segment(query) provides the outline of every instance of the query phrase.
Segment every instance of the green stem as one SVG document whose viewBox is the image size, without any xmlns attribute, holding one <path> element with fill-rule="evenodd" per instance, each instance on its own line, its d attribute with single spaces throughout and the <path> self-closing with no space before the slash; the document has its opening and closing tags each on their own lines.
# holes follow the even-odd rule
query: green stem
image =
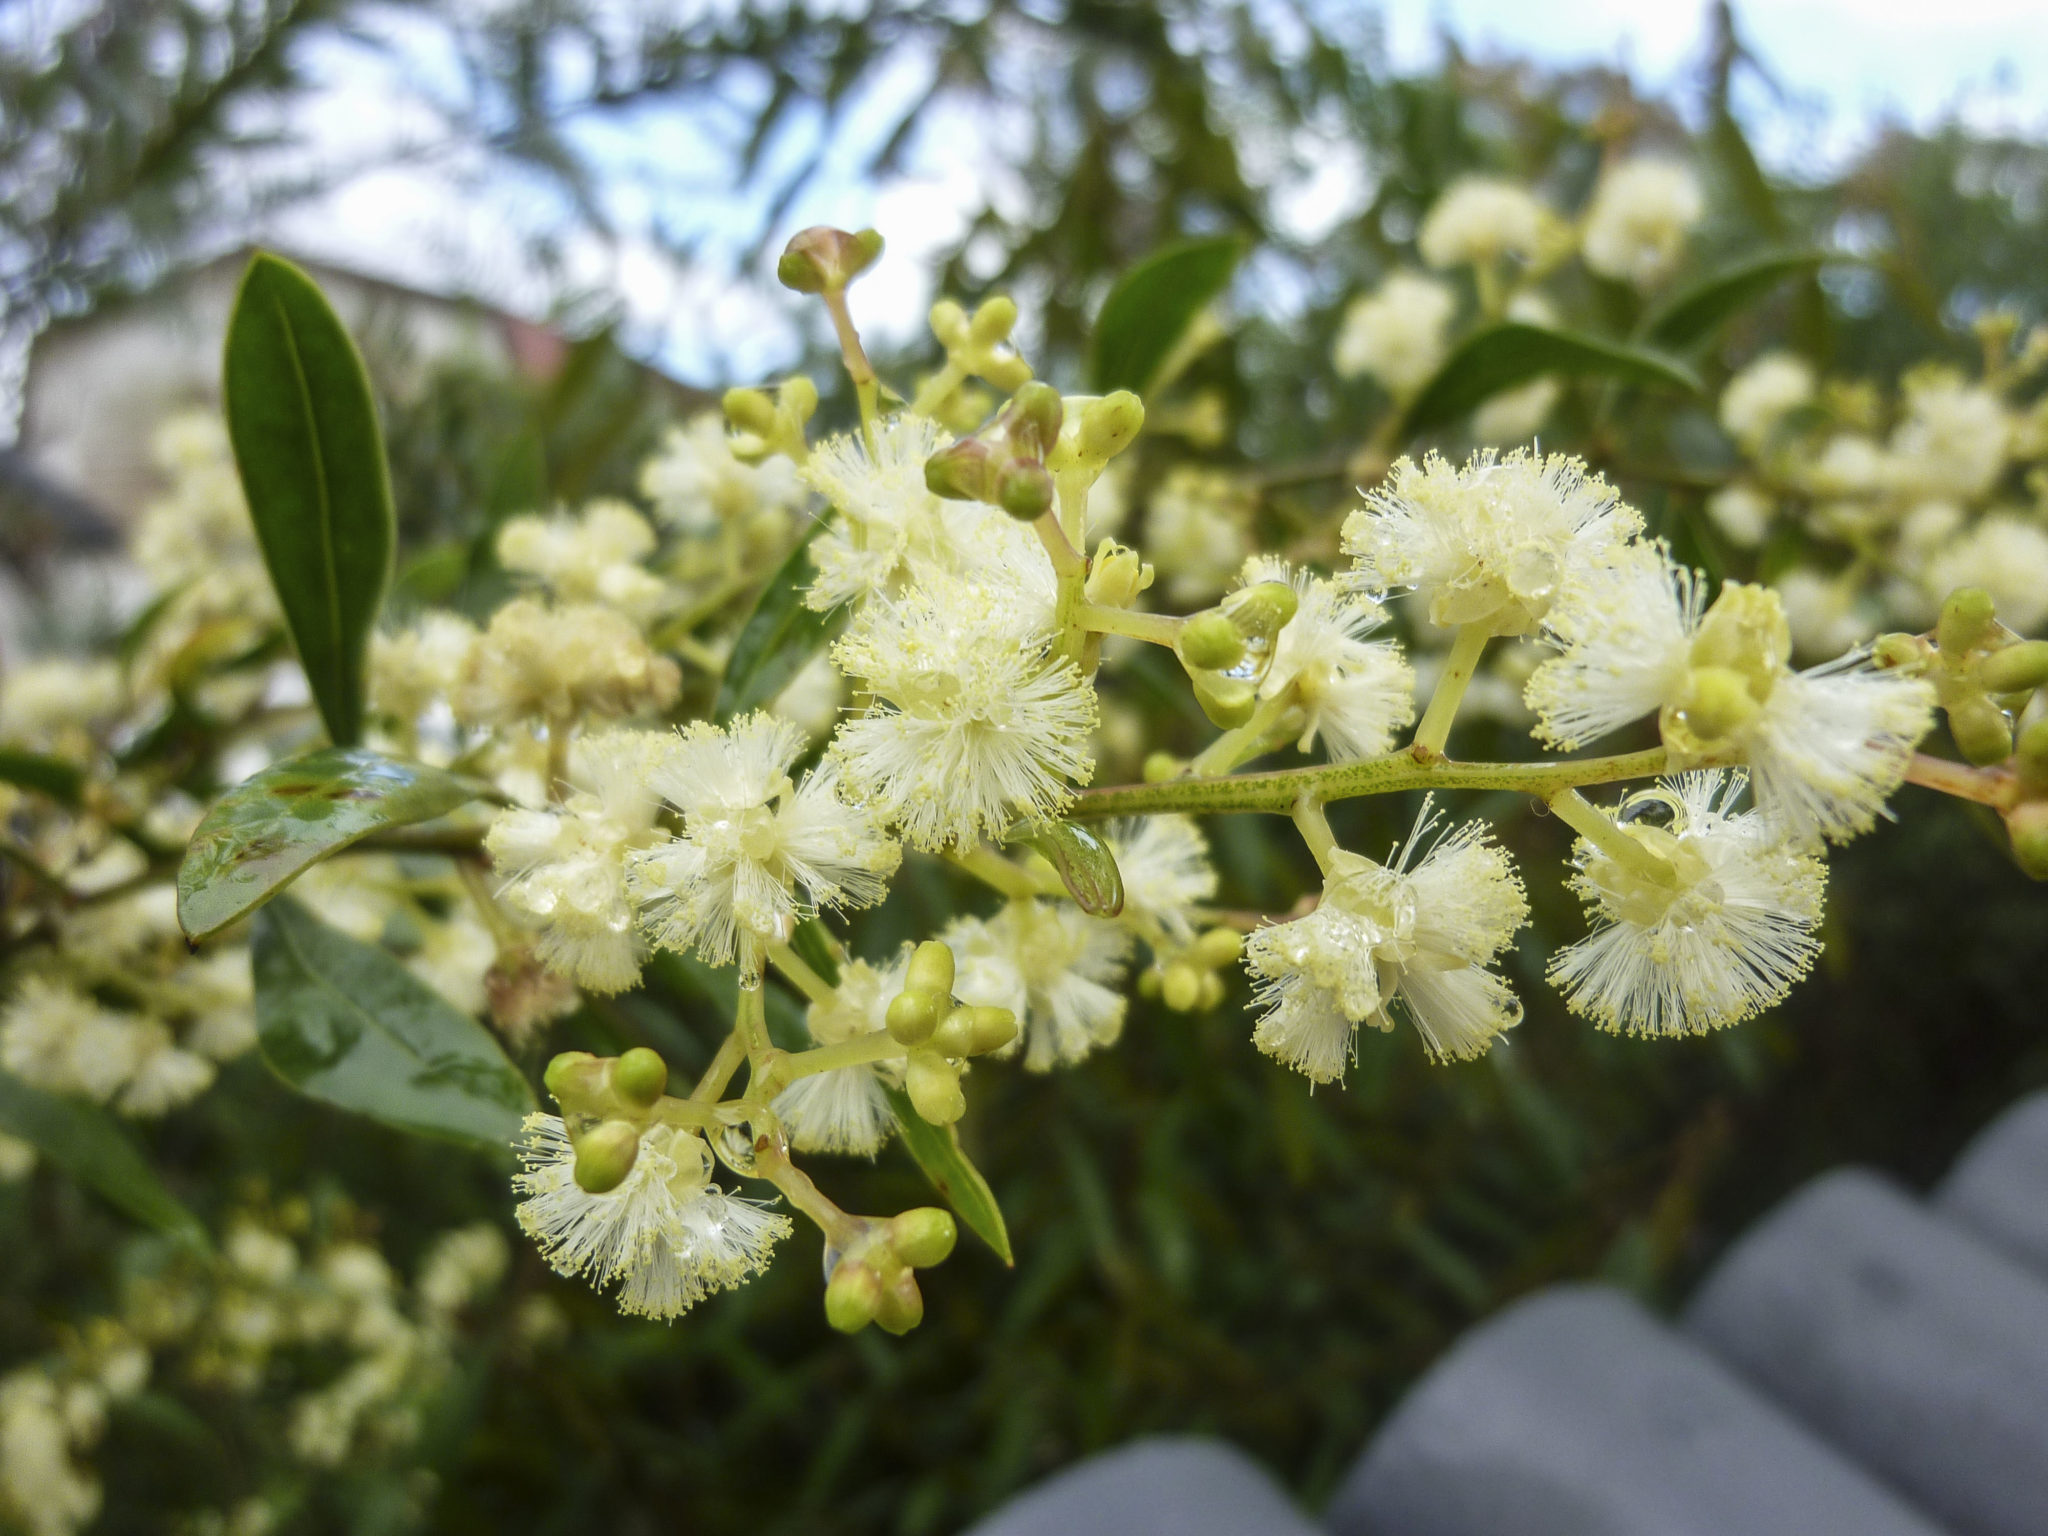
<svg viewBox="0 0 2048 1536">
<path fill-rule="evenodd" d="M 829 1002 L 835 995 L 836 989 L 822 977 L 788 945 L 776 944 L 767 947 L 767 956 L 771 963 L 813 1003 Z"/>
<path fill-rule="evenodd" d="M 947 852 L 946 857 L 959 868 L 973 875 L 1001 894 L 1014 899 L 1028 898 L 1041 893 L 1038 883 L 1029 872 L 985 845 L 978 845 L 971 850 Z"/>
<path fill-rule="evenodd" d="M 876 1030 L 846 1041 L 789 1055 L 777 1066 L 776 1077 L 778 1089 L 797 1079 L 816 1074 L 906 1056 L 909 1050 L 884 1030 Z"/>
<path fill-rule="evenodd" d="M 1460 627 L 1410 749 L 1418 756 L 1441 757 L 1460 704 L 1476 672 L 1478 662 L 1492 631 L 1480 624 L 1467 624 Z"/>
<path fill-rule="evenodd" d="M 1629 834 L 1606 814 L 1586 801 L 1575 789 L 1565 788 L 1548 797 L 1547 803 L 1567 824 L 1611 858 L 1641 876 L 1668 887 L 1677 884 L 1677 875 L 1672 863 Z"/>
<path fill-rule="evenodd" d="M 722 1124 L 717 1110 L 713 1105 L 694 1100 L 685 1100 L 666 1095 L 656 1103 L 652 1112 L 653 1119 L 663 1124 L 699 1131 L 715 1129 Z"/>
<path fill-rule="evenodd" d="M 822 1193 L 808 1175 L 791 1163 L 779 1145 L 779 1136 L 761 1137 L 767 1144 L 756 1146 L 756 1173 L 773 1184 L 791 1206 L 816 1224 L 831 1244 L 841 1247 L 859 1234 L 861 1224 Z"/>
<path fill-rule="evenodd" d="M 1054 624 L 1057 635 L 1056 652 L 1062 659 L 1079 664 L 1088 636 L 1078 616 L 1085 604 L 1086 562 L 1066 533 L 1054 511 L 1048 510 L 1032 523 L 1050 559 L 1056 579 L 1056 602 Z"/>
<path fill-rule="evenodd" d="M 851 317 L 844 288 L 828 288 L 821 295 L 831 317 L 847 372 L 855 387 L 859 407 L 863 438 L 871 463 L 877 455 L 875 428 L 878 405 L 878 387 L 876 374 L 865 352 Z"/>
<path fill-rule="evenodd" d="M 747 1057 L 746 1043 L 736 1026 L 729 1034 L 689 1096 L 691 1103 L 715 1103 L 720 1099 L 735 1073 Z"/>
<path fill-rule="evenodd" d="M 1292 818 L 1320 869 L 1327 875 L 1338 845 L 1321 804 L 1310 796 L 1304 795 L 1296 803 L 1292 812 Z"/>
<path fill-rule="evenodd" d="M 1084 601 L 1079 606 L 1075 615 L 1076 621 L 1090 631 L 1124 636 L 1149 643 L 1172 648 L 1186 622 L 1185 617 L 1114 608 Z"/>
<path fill-rule="evenodd" d="M 1321 802 L 1416 790 L 1485 790 L 1524 793 L 1546 799 L 1561 789 L 1655 776 L 1667 770 L 1667 755 L 1661 747 L 1634 753 L 1587 759 L 1525 763 L 1465 763 L 1439 758 L 1425 763 L 1406 750 L 1370 759 L 1305 768 L 1207 778 L 1187 776 L 1159 783 L 1124 785 L 1081 791 L 1066 814 L 1069 820 L 1092 820 L 1125 815 L 1179 812 L 1195 814 L 1263 813 L 1289 815 L 1304 793 Z"/>
<path fill-rule="evenodd" d="M 1291 686 L 1258 704 L 1252 716 L 1242 725 L 1226 731 L 1191 761 L 1189 771 L 1191 777 L 1215 777 L 1229 774 L 1242 763 L 1266 751 L 1277 725 L 1295 702 Z"/>
<path fill-rule="evenodd" d="M 735 1030 L 743 1042 L 747 1060 L 756 1070 L 773 1047 L 766 1028 L 765 997 L 761 981 L 758 977 L 750 983 L 743 977 L 738 989 Z"/>
<path fill-rule="evenodd" d="M 941 370 L 922 385 L 907 409 L 913 414 L 932 416 L 956 388 L 966 380 L 969 369 L 950 353 Z"/>
</svg>

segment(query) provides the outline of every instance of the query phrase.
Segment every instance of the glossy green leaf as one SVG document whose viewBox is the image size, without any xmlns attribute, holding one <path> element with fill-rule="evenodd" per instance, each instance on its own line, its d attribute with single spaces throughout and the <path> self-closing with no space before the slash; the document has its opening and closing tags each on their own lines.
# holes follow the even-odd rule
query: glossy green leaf
<svg viewBox="0 0 2048 1536">
<path fill-rule="evenodd" d="M 722 724 L 771 702 L 813 656 L 837 634 L 847 618 L 843 608 L 821 613 L 805 605 L 803 594 L 814 578 L 808 549 L 827 524 L 822 519 L 813 526 L 772 575 L 736 640 L 722 677 L 714 709 L 715 719 Z"/>
<path fill-rule="evenodd" d="M 1589 335 L 1512 321 L 1479 330 L 1459 345 L 1409 408 L 1400 435 L 1404 438 L 1457 421 L 1492 397 L 1546 375 L 1599 377 L 1698 395 L 1702 385 L 1691 369 L 1682 362 L 1646 348 Z"/>
<path fill-rule="evenodd" d="M 1185 241 L 1158 250 L 1125 273 L 1110 291 L 1098 315 L 1092 340 L 1089 369 L 1090 387 L 1100 394 L 1126 388 L 1141 394 L 1158 384 L 1160 371 L 1203 311 L 1226 290 L 1246 247 L 1241 239 L 1230 235 Z"/>
<path fill-rule="evenodd" d="M 1722 325 L 1788 280 L 1812 272 L 1829 258 L 1823 252 L 1805 251 L 1766 255 L 1732 266 L 1679 293 L 1645 322 L 1641 337 L 1653 346 L 1681 352 L 1710 340 Z"/>
<path fill-rule="evenodd" d="M 982 1238 L 1007 1266 L 1014 1266 L 1014 1256 L 1002 1213 L 984 1177 L 966 1156 L 959 1143 L 956 1126 L 935 1127 L 918 1115 L 904 1090 L 884 1086 L 905 1145 L 936 1190 L 970 1229 Z"/>
<path fill-rule="evenodd" d="M 321 922 L 288 896 L 271 903 L 257 918 L 252 955 L 260 1051 L 277 1075 L 308 1096 L 404 1130 L 503 1149 L 536 1103 L 526 1081 L 482 1023 L 456 1009 L 381 947 L 359 942 Z"/>
<path fill-rule="evenodd" d="M 84 771 L 78 766 L 63 759 L 12 749 L 0 748 L 0 781 L 40 793 L 65 805 L 76 805 L 84 783 Z"/>
<path fill-rule="evenodd" d="M 223 384 L 228 431 L 259 542 L 317 706 L 334 743 L 351 745 L 361 736 L 368 640 L 392 572 L 395 522 L 386 460 L 368 378 L 353 342 L 314 282 L 292 263 L 258 252 L 242 277 L 226 339 Z"/>
<path fill-rule="evenodd" d="M 1074 901 L 1086 912 L 1099 917 L 1113 917 L 1122 912 L 1125 896 L 1119 868 L 1107 843 L 1093 831 L 1075 823 L 1059 821 L 1034 829 L 1027 841 L 1050 861 Z"/>
<path fill-rule="evenodd" d="M 0 1072 L 0 1130 L 31 1144 L 52 1163 L 138 1221 L 204 1250 L 209 1245 L 206 1231 L 194 1215 L 166 1189 L 135 1144 L 109 1113 L 94 1104 L 41 1092 L 8 1073 Z"/>
<path fill-rule="evenodd" d="M 428 766 L 389 759 L 366 748 L 325 748 L 272 765 L 233 789 L 212 808 L 195 833 L 178 874 L 178 910 L 181 927 L 194 940 L 214 932 L 254 909 L 315 863 L 378 830 L 427 821 L 491 791 L 485 784 Z"/>
</svg>

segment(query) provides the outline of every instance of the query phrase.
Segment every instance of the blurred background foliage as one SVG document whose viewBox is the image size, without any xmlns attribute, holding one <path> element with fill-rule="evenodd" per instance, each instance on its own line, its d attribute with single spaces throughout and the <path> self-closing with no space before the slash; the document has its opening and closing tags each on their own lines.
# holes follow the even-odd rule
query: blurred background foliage
<svg viewBox="0 0 2048 1536">
<path fill-rule="evenodd" d="M 901 1340 L 825 1327 L 808 1231 L 766 1278 L 667 1327 L 627 1321 L 520 1245 L 504 1299 L 464 1332 L 458 1368 L 411 1457 L 346 1468 L 288 1521 L 294 1531 L 947 1532 L 1063 1462 L 1149 1430 L 1215 1431 L 1254 1451 L 1311 1503 L 1325 1493 L 1404 1386 L 1472 1320 L 1544 1282 L 1598 1273 L 1667 1303 L 1741 1225 L 1817 1168 L 1859 1159 L 1923 1180 L 2000 1104 L 2048 1079 L 2048 892 L 2024 882 L 1973 810 L 1908 788 L 1901 818 L 1837 855 L 1824 966 L 1771 1015 L 1718 1038 L 1632 1044 L 1569 1019 L 1540 979 L 1540 957 L 1578 924 L 1555 880 L 1567 839 L 1556 823 L 1495 803 L 1538 910 L 1515 978 L 1531 1012 L 1508 1046 L 1474 1066 L 1430 1068 L 1409 1040 L 1368 1034 L 1349 1085 L 1320 1093 L 1254 1054 L 1239 1004 L 1188 1018 L 1139 1004 L 1119 1048 L 1057 1077 L 975 1073 L 966 1137 L 1009 1214 L 1017 1270 L 968 1243 L 931 1284 L 925 1325 Z M 1247 241 L 1228 338 L 1199 357 L 1180 387 L 1221 397 L 1225 430 L 1145 442 L 1138 494 L 1166 457 L 1259 466 L 1272 531 L 1313 536 L 1349 498 L 1343 465 L 1382 402 L 1332 371 L 1327 343 L 1345 300 L 1397 263 L 1421 213 L 1460 172 L 1498 169 L 1576 207 L 1611 142 L 1691 146 L 1712 208 L 1688 259 L 1703 272 L 1758 248 L 1827 244 L 1862 256 L 1745 314 L 1700 361 L 1711 387 L 1770 337 L 1879 380 L 1923 358 L 1974 359 L 1969 320 L 1996 305 L 2048 319 L 2048 149 L 1964 131 L 1888 129 L 1827 177 L 1787 185 L 1761 171 L 1729 102 L 1749 63 L 1734 19 L 1718 12 L 1693 94 L 1647 101 L 1623 74 L 1449 58 L 1428 77 L 1394 77 L 1362 12 L 1253 4 L 885 0 L 816 17 L 796 8 L 717 10 L 679 25 L 625 5 L 423 4 L 459 83 L 444 131 L 557 201 L 554 233 L 607 228 L 603 178 L 572 127 L 698 99 L 735 120 L 736 174 L 761 192 L 760 250 L 826 158 L 770 153 L 788 122 L 841 122 L 905 49 L 931 61 L 931 94 L 985 103 L 1004 166 L 941 277 L 946 293 L 1017 295 L 1041 376 L 1078 385 L 1092 316 L 1114 275 L 1170 237 L 1233 232 Z M 138 293 L 347 173 L 289 154 L 309 37 L 376 37 L 376 9 L 328 0 L 112 0 L 0 53 L 0 275 L 10 342 Z M 407 544 L 401 592 L 487 609 L 503 589 L 487 554 L 497 516 L 630 487 L 648 443 L 696 397 L 652 385 L 599 293 L 564 299 L 569 360 L 544 384 L 453 365 L 412 377 L 401 338 L 373 339 Z M 371 1235 L 408 1272 L 432 1234 L 483 1217 L 511 1226 L 503 1170 L 289 1098 L 247 1057 L 198 1106 L 152 1131 L 151 1157 L 202 1216 L 289 1197 Z M 143 1262 L 123 1220 L 58 1174 L 0 1188 L 0 1360 L 34 1357 L 67 1322 L 113 1306 L 121 1265 Z M 227 1397 L 200 1417 L 149 1394 L 117 1413 L 95 1458 L 108 1500 L 98 1530 L 140 1533 L 262 1487 L 275 1432 Z M 1555 418 L 1557 439 L 1601 463 L 1685 555 L 1717 561 L 1682 467 L 1708 447 L 1702 407 L 1611 413 L 1588 387 Z M 685 1072 L 707 1057 L 723 1026 L 684 973 L 565 1023 L 549 1047 L 656 1044 Z M 1331 143 L 1360 152 L 1374 188 L 1363 212 L 1311 240 L 1291 231 L 1274 189 Z M 1251 819 L 1211 825 L 1226 883 L 1250 904 L 1291 901 L 1306 865 Z M 923 859 L 870 931 L 913 938 L 982 896 Z M 894 1147 L 875 1166 L 829 1165 L 820 1175 L 849 1208 L 888 1211 L 923 1199 L 920 1175 Z M 1188 707 L 1128 667 L 1118 696 L 1169 742 L 1200 740 Z M 1370 851 L 1393 840 L 1413 805 L 1337 807 L 1340 837 Z M 860 174 L 887 174 L 931 100 L 914 95 L 876 135 Z M 523 1295 L 553 1293 L 572 1327 L 543 1348 L 511 1324 Z M 1572 301 L 1628 330 L 1640 299 L 1581 273 Z M 1527 751 L 1477 726 L 1466 755 Z M 886 360 L 905 384 L 928 353 Z"/>
</svg>

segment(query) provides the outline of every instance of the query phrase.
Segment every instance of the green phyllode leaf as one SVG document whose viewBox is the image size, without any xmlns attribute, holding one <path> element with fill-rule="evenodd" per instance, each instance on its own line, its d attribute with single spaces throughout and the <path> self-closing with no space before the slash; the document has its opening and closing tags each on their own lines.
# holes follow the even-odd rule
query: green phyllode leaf
<svg viewBox="0 0 2048 1536">
<path fill-rule="evenodd" d="M 959 1143 L 956 1126 L 935 1127 L 918 1115 L 905 1090 L 884 1086 L 905 1145 L 937 1191 L 971 1229 L 986 1242 L 1006 1266 L 1014 1267 L 1014 1256 L 1002 1213 L 984 1177 L 966 1156 Z"/>
<path fill-rule="evenodd" d="M 1728 267 L 1679 293 L 1644 322 L 1640 338 L 1651 345 L 1671 351 L 1683 351 L 1709 341 L 1726 322 L 1788 280 L 1811 272 L 1830 259 L 1823 251 L 1776 252 Z"/>
<path fill-rule="evenodd" d="M 1399 435 L 1404 438 L 1455 422 L 1492 397 L 1546 375 L 1605 377 L 1619 382 L 1672 389 L 1693 395 L 1701 392 L 1701 381 L 1685 363 L 1649 349 L 1582 333 L 1553 329 L 1511 320 L 1482 329 L 1461 342 L 1409 408 Z"/>
<path fill-rule="evenodd" d="M 351 746 L 361 735 L 368 640 L 392 573 L 395 522 L 387 464 L 367 374 L 352 340 L 313 280 L 293 264 L 259 252 L 244 273 L 227 331 L 223 381 L 228 432 L 260 545 L 312 693 L 332 741 Z"/>
<path fill-rule="evenodd" d="M 768 580 L 735 642 L 723 674 L 714 708 L 714 719 L 720 725 L 771 702 L 812 657 L 836 635 L 848 617 L 843 609 L 821 612 L 805 606 L 804 593 L 812 578 L 808 548 L 827 525 L 823 519 L 816 521 Z"/>
<path fill-rule="evenodd" d="M 1091 344 L 1089 375 L 1091 388 L 1100 395 L 1124 388 L 1140 394 L 1157 387 L 1162 369 L 1205 309 L 1226 290 L 1246 247 L 1237 236 L 1189 240 L 1160 249 L 1127 271 L 1111 289 L 1098 315 Z"/>
<path fill-rule="evenodd" d="M 140 1151 L 112 1116 L 94 1104 L 42 1092 L 9 1073 L 0 1072 L 0 1130 L 31 1144 L 51 1162 L 142 1223 L 204 1251 L 210 1246 L 206 1230 L 196 1217 L 165 1188 Z"/>
<path fill-rule="evenodd" d="M 213 806 L 195 833 L 178 874 L 178 917 L 184 933 L 195 940 L 216 932 L 268 900 L 310 866 L 378 830 L 430 820 L 492 791 L 484 784 L 420 764 L 397 761 L 363 748 L 331 747 L 280 762 L 252 776 Z"/>
<path fill-rule="evenodd" d="M 288 896 L 270 904 L 257 919 L 251 953 L 260 1051 L 279 1078 L 311 1097 L 404 1130 L 504 1150 L 536 1103 L 528 1083 L 483 1024 L 455 1008 L 380 947 L 359 942 L 321 922 Z"/>
</svg>

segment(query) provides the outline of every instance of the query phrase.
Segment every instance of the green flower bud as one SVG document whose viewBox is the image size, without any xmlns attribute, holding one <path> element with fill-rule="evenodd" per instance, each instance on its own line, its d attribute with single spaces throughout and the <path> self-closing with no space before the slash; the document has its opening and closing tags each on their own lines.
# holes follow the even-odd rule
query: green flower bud
<svg viewBox="0 0 2048 1536">
<path fill-rule="evenodd" d="M 579 1138 L 575 1144 L 574 1178 L 577 1185 L 588 1193 L 603 1194 L 617 1188 L 630 1174 L 636 1162 L 640 1144 L 640 1128 L 626 1121 L 610 1120 L 602 1123 Z"/>
<path fill-rule="evenodd" d="M 1293 618 L 1299 606 L 1299 597 L 1290 583 L 1268 581 L 1241 589 L 1226 596 L 1221 605 L 1222 610 L 1247 638 L 1272 638 Z"/>
<path fill-rule="evenodd" d="M 664 1059 L 655 1051 L 646 1047 L 636 1047 L 626 1052 L 613 1064 L 612 1086 L 619 1098 L 627 1104 L 643 1110 L 653 1105 L 665 1093 L 668 1071 Z"/>
<path fill-rule="evenodd" d="M 1019 389 L 1032 379 L 1032 368 L 1024 358 L 1013 353 L 990 356 L 983 360 L 979 371 L 982 377 L 995 388 L 1007 392 Z"/>
<path fill-rule="evenodd" d="M 1085 595 L 1089 601 L 1105 607 L 1127 608 L 1143 590 L 1150 586 L 1153 572 L 1136 550 L 1117 544 L 1114 540 L 1105 538 L 1100 545 L 1085 584 Z"/>
<path fill-rule="evenodd" d="M 1203 932 L 1198 938 L 1194 947 L 1195 956 L 1202 965 L 1212 969 L 1236 963 L 1243 950 L 1243 936 L 1235 930 L 1227 927 L 1214 927 Z"/>
<path fill-rule="evenodd" d="M 1162 989 L 1161 972 L 1155 967 L 1148 967 L 1138 976 L 1137 989 L 1141 997 L 1153 1001 L 1159 997 Z"/>
<path fill-rule="evenodd" d="M 575 1051 L 558 1054 L 551 1060 L 544 1074 L 544 1083 L 549 1093 L 566 1113 L 601 1114 L 605 1106 L 604 1087 L 609 1063 L 587 1052 Z"/>
<path fill-rule="evenodd" d="M 544 1073 L 544 1085 L 550 1094 L 559 1101 L 565 1089 L 588 1078 L 598 1059 L 592 1053 L 580 1051 L 558 1053 L 550 1061 Z"/>
<path fill-rule="evenodd" d="M 966 1106 L 957 1071 L 935 1052 L 921 1051 L 911 1056 L 906 1069 L 905 1088 L 918 1114 L 930 1124 L 941 1126 L 953 1124 L 964 1115 Z"/>
<path fill-rule="evenodd" d="M 1248 722 L 1256 707 L 1256 686 L 1248 680 L 1224 678 L 1205 672 L 1197 672 L 1191 678 L 1193 692 L 1208 719 L 1220 728 L 1231 729 Z"/>
<path fill-rule="evenodd" d="M 2031 879 L 2048 881 L 2048 801 L 2025 802 L 2007 814 L 2007 824 L 2017 863 Z"/>
<path fill-rule="evenodd" d="M 736 387 L 726 391 L 722 401 L 725 417 L 734 428 L 765 437 L 773 431 L 777 417 L 776 404 L 764 390 Z"/>
<path fill-rule="evenodd" d="M 934 1207 L 921 1207 L 905 1211 L 892 1218 L 889 1224 L 887 1242 L 898 1258 L 913 1269 L 928 1269 L 941 1263 L 952 1253 L 957 1241 L 957 1227 L 953 1216 L 945 1210 Z"/>
<path fill-rule="evenodd" d="M 912 954 L 906 973 L 905 989 L 928 993 L 939 999 L 950 998 L 955 982 L 955 959 L 949 947 L 939 940 L 927 940 L 917 945 Z"/>
<path fill-rule="evenodd" d="M 1142 778 L 1145 783 L 1162 783 L 1179 776 L 1187 766 L 1186 760 L 1164 751 L 1154 751 L 1146 757 L 1142 766 Z"/>
<path fill-rule="evenodd" d="M 933 1052 L 948 1058 L 962 1058 L 972 1054 L 975 1035 L 972 1006 L 962 1005 L 953 1008 L 940 1022 L 926 1043 Z"/>
<path fill-rule="evenodd" d="M 1188 963 L 1177 961 L 1165 968 L 1162 983 L 1162 999 L 1167 1007 L 1176 1012 L 1190 1012 L 1196 1007 L 1200 996 L 1202 973 Z"/>
<path fill-rule="evenodd" d="M 1977 676 L 1987 691 L 2000 694 L 2030 692 L 2048 682 L 2048 640 L 2029 640 L 2006 646 L 1985 656 L 1979 664 Z"/>
<path fill-rule="evenodd" d="M 2032 791 L 2048 791 L 2048 718 L 2036 720 L 2019 732 L 2015 752 L 2015 768 L 2023 786 Z"/>
<path fill-rule="evenodd" d="M 942 499 L 984 501 L 992 499 L 995 482 L 995 466 L 988 446 L 974 438 L 963 438 L 928 458 L 925 464 L 925 479 L 928 490 Z"/>
<path fill-rule="evenodd" d="M 1956 659 L 1977 646 L 1987 635 L 1995 621 L 1995 604 L 1989 593 L 1980 588 L 1961 588 L 1951 593 L 1944 603 L 1936 627 L 1936 644 L 1945 657 Z"/>
<path fill-rule="evenodd" d="M 923 1300 L 913 1272 L 906 1267 L 882 1291 L 875 1315 L 876 1324 L 891 1334 L 901 1335 L 918 1326 L 923 1316 Z"/>
<path fill-rule="evenodd" d="M 1203 1011 L 1212 1010 L 1221 1004 L 1224 999 L 1225 991 L 1224 983 L 1219 973 L 1211 971 L 1202 974 L 1198 1008 Z"/>
<path fill-rule="evenodd" d="M 906 990 L 889 1003 L 885 1016 L 886 1027 L 892 1038 L 907 1046 L 919 1046 L 928 1041 L 940 1022 L 948 1001 L 946 994 L 915 990 Z"/>
<path fill-rule="evenodd" d="M 1187 666 L 1204 670 L 1218 671 L 1233 667 L 1243 658 L 1246 648 L 1244 638 L 1234 623 L 1221 611 L 1213 609 L 1192 616 L 1183 624 L 1176 640 L 1176 651 Z"/>
<path fill-rule="evenodd" d="M 1043 382 L 1030 382 L 1018 388 L 1008 409 L 1008 432 L 1011 442 L 1035 460 L 1043 460 L 1058 441 L 1064 408 L 1062 398 L 1057 389 Z"/>
<path fill-rule="evenodd" d="M 1120 390 L 1091 402 L 1082 409 L 1076 448 L 1082 460 L 1100 465 L 1116 456 L 1140 433 L 1145 420 L 1145 410 L 1140 397 L 1128 390 Z"/>
<path fill-rule="evenodd" d="M 805 375 L 795 375 L 778 386 L 778 405 L 790 414 L 796 424 L 801 425 L 807 422 L 816 411 L 819 398 L 815 382 Z"/>
<path fill-rule="evenodd" d="M 967 313 L 956 300 L 942 298 L 933 304 L 929 312 L 929 323 L 935 338 L 949 351 L 964 346 L 969 339 L 970 327 Z"/>
<path fill-rule="evenodd" d="M 1990 698 L 1980 693 L 1963 697 L 1948 704 L 1947 710 L 1949 729 L 1958 749 L 1967 761 L 1977 766 L 1987 766 L 2004 762 L 2011 755 L 2013 744 L 2012 721 Z"/>
<path fill-rule="evenodd" d="M 875 1320 L 883 1298 L 881 1280 L 869 1266 L 853 1261 L 842 1261 L 833 1271 L 825 1291 L 825 1312 L 830 1326 L 844 1333 L 856 1333 Z"/>
<path fill-rule="evenodd" d="M 966 335 L 980 347 L 991 347 L 1008 339 L 1019 317 L 1016 302 L 1007 295 L 995 295 L 984 301 L 974 313 Z"/>
<path fill-rule="evenodd" d="M 1023 522 L 1035 521 L 1053 506 L 1055 487 L 1042 462 L 1032 459 L 1012 459 L 1002 465 L 995 476 L 995 502 L 1009 515 Z"/>
<path fill-rule="evenodd" d="M 884 244 L 882 236 L 872 228 L 855 233 L 816 225 L 798 233 L 788 243 L 777 265 L 778 280 L 795 291 L 814 294 L 842 289 L 878 258 Z"/>
<path fill-rule="evenodd" d="M 973 1026 L 972 1055 L 981 1055 L 1000 1050 L 1010 1045 L 1017 1037 L 1019 1029 L 1018 1019 L 1012 1010 L 990 1005 L 978 1005 L 972 1008 Z"/>
<path fill-rule="evenodd" d="M 1926 664 L 1931 655 L 1930 647 L 1921 636 L 1902 633 L 1891 633 L 1879 637 L 1873 644 L 1873 660 L 1877 666 L 1887 669 L 1916 669 Z"/>
</svg>

